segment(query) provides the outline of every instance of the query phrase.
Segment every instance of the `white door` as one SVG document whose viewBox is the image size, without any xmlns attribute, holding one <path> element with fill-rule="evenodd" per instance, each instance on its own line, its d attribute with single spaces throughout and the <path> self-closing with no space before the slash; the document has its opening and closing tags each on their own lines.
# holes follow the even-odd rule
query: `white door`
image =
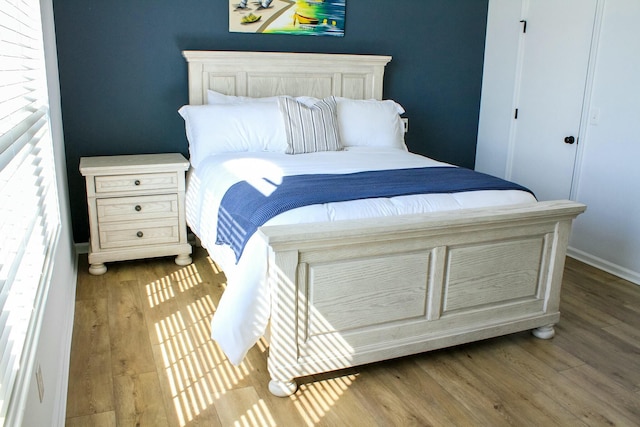
<svg viewBox="0 0 640 427">
<path fill-rule="evenodd" d="M 597 0 L 524 0 L 524 5 L 518 69 L 519 75 L 516 80 L 514 116 L 507 160 L 506 178 L 532 189 L 539 200 L 568 199 L 570 195 L 580 126 Z"/>
</svg>

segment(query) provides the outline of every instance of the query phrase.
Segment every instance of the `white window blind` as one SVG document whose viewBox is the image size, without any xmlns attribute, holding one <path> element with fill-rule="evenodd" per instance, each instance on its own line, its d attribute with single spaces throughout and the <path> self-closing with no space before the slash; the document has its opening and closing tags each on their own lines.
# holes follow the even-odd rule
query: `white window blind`
<svg viewBox="0 0 640 427">
<path fill-rule="evenodd" d="M 0 306 L 1 310 L 0 319 L 0 425 L 4 424 L 11 403 L 23 389 L 22 384 L 32 380 L 24 377 L 24 369 L 34 342 L 38 319 L 42 309 L 40 300 L 50 278 L 50 261 L 60 227 L 52 145 L 49 127 L 48 103 L 43 46 L 42 26 L 38 0 L 0 0 Z"/>
</svg>

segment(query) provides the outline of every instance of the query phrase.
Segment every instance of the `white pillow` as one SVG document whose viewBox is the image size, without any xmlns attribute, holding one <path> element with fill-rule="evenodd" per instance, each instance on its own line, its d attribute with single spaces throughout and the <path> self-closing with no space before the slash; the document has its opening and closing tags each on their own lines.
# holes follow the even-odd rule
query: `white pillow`
<svg viewBox="0 0 640 427">
<path fill-rule="evenodd" d="M 282 113 L 288 146 L 286 154 L 297 154 L 326 151 L 339 151 L 343 149 L 340 141 L 336 113 L 336 98 L 332 96 L 310 105 L 296 99 L 288 97 L 282 97 L 278 99 L 279 106 Z"/>
<path fill-rule="evenodd" d="M 337 103 L 337 117 L 340 140 L 343 147 L 356 147 L 361 146 L 368 147 L 397 148 L 408 151 L 404 139 L 404 125 L 400 117 L 405 111 L 401 105 L 392 100 L 358 100 L 340 97 L 336 97 Z M 254 102 L 277 104 L 278 96 L 255 98 L 240 96 L 225 95 L 213 90 L 208 90 L 208 104 L 238 104 Z M 302 96 L 294 98 L 308 105 L 312 105 L 320 99 Z"/>
<path fill-rule="evenodd" d="M 185 129 L 189 144 L 190 162 L 195 167 L 209 155 L 225 152 L 260 151 L 271 151 L 284 153 L 287 148 L 287 140 L 283 121 L 277 102 L 244 102 L 246 103 L 211 105 L 186 105 L 180 108 L 179 112 L 185 121 Z"/>
<path fill-rule="evenodd" d="M 397 102 L 390 100 L 379 101 L 375 100 L 356 100 L 345 98 L 337 98 L 337 115 L 341 141 L 344 147 L 360 146 L 397 148 L 407 150 L 404 138 L 404 125 L 399 114 L 404 113 L 404 109 Z"/>
</svg>

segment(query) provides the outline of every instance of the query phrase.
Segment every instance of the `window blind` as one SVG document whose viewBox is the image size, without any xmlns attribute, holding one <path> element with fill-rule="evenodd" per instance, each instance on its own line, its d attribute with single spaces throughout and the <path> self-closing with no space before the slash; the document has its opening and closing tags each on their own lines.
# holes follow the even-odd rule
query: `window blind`
<svg viewBox="0 0 640 427">
<path fill-rule="evenodd" d="M 13 400 L 23 393 L 32 378 L 24 378 L 24 371 L 36 338 L 37 320 L 42 313 L 41 300 L 50 278 L 51 258 L 60 228 L 52 144 L 50 132 L 41 17 L 38 0 L 0 0 L 0 306 L 1 310 L 0 319 L 0 425 L 4 423 Z"/>
</svg>

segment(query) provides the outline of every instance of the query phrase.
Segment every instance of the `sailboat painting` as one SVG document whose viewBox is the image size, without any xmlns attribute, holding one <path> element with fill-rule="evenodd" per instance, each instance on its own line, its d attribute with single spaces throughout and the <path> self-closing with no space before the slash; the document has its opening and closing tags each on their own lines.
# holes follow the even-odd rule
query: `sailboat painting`
<svg viewBox="0 0 640 427">
<path fill-rule="evenodd" d="M 344 36 L 344 31 L 346 4 L 346 0 L 229 0 L 229 32 L 302 35 L 329 36 Z"/>
</svg>

